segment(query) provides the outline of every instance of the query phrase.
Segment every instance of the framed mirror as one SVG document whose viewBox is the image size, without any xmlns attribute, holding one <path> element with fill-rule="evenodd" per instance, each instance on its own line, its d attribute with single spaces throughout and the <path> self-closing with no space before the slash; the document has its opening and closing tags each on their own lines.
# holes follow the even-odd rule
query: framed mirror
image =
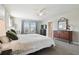
<svg viewBox="0 0 79 59">
<path fill-rule="evenodd" d="M 67 19 L 63 17 L 61 17 L 58 21 L 58 30 L 67 30 L 68 28 L 68 19 Z"/>
</svg>

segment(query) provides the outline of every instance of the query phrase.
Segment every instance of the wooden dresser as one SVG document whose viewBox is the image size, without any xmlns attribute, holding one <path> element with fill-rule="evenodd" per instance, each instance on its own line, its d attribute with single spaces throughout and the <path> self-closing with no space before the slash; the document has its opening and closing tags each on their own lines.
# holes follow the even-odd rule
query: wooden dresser
<svg viewBox="0 0 79 59">
<path fill-rule="evenodd" d="M 54 38 L 59 38 L 60 40 L 67 41 L 70 43 L 72 42 L 72 31 L 65 31 L 61 30 L 58 30 L 54 31 L 54 36 L 53 34 Z"/>
</svg>

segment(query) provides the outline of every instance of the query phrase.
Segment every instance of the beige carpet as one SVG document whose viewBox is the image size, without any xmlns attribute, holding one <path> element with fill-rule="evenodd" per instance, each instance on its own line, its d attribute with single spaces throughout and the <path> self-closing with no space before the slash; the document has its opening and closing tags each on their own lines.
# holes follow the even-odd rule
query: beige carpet
<svg viewBox="0 0 79 59">
<path fill-rule="evenodd" d="M 33 55 L 79 55 L 79 46 L 72 44 L 71 44 L 64 42 L 56 40 L 55 39 L 56 47 L 52 47 L 41 50 L 37 52 L 30 54 Z"/>
</svg>

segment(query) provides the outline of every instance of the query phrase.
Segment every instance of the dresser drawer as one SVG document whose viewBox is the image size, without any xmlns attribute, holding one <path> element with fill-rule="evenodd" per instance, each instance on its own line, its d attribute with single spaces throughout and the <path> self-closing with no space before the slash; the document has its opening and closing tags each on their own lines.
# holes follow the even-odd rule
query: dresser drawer
<svg viewBox="0 0 79 59">
<path fill-rule="evenodd" d="M 54 31 L 54 37 L 64 40 L 72 41 L 72 31 Z"/>
</svg>

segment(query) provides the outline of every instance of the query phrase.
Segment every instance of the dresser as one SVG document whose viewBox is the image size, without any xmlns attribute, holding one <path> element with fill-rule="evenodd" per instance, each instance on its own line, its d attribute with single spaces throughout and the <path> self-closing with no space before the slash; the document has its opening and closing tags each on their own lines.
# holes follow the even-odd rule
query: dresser
<svg viewBox="0 0 79 59">
<path fill-rule="evenodd" d="M 46 36 L 46 29 L 41 29 L 40 32 L 40 34 Z"/>
<path fill-rule="evenodd" d="M 54 39 L 55 38 L 58 38 L 58 40 L 68 41 L 70 44 L 72 41 L 72 31 L 68 31 L 60 30 L 55 30 L 53 34 Z"/>
</svg>

